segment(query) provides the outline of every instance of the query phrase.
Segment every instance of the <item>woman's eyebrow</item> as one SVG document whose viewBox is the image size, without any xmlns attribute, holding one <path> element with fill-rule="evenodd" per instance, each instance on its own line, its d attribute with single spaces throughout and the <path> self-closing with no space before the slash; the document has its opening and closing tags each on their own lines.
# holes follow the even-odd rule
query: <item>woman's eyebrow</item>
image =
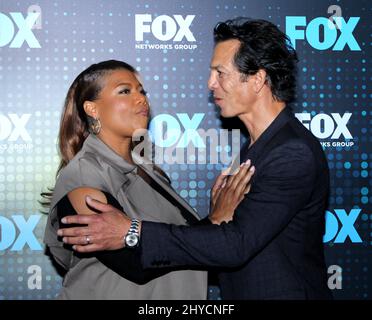
<svg viewBox="0 0 372 320">
<path fill-rule="evenodd" d="M 123 85 L 132 86 L 132 84 L 131 83 L 121 82 L 114 87 L 117 87 Z"/>
</svg>

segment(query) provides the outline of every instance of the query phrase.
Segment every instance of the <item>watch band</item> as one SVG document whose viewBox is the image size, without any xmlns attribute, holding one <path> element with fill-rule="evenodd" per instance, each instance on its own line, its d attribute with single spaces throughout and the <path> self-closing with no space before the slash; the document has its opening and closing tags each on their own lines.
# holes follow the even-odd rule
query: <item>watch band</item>
<svg viewBox="0 0 372 320">
<path fill-rule="evenodd" d="M 131 223 L 128 233 L 134 233 L 139 235 L 139 220 L 134 218 L 131 221 Z"/>
<path fill-rule="evenodd" d="M 132 248 L 138 246 L 139 240 L 139 227 L 140 221 L 137 219 L 133 218 L 131 221 L 131 224 L 127 234 L 126 235 L 124 240 L 127 247 Z"/>
</svg>

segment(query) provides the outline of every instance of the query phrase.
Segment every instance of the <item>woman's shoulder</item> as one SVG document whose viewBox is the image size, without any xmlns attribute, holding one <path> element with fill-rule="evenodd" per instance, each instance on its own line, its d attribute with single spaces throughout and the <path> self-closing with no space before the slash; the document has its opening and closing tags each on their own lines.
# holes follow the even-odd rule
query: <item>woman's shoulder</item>
<svg viewBox="0 0 372 320">
<path fill-rule="evenodd" d="M 68 179 L 79 177 L 83 174 L 85 175 L 87 174 L 91 175 L 100 170 L 98 169 L 102 169 L 102 166 L 98 156 L 92 152 L 79 152 L 74 158 L 70 160 L 68 164 L 63 168 L 61 170 L 58 176 L 60 178 L 70 178 Z"/>
<path fill-rule="evenodd" d="M 55 194 L 64 194 L 69 191 L 82 186 L 101 187 L 105 180 L 103 176 L 104 172 L 101 163 L 98 156 L 91 152 L 80 152 L 63 168 L 62 168 L 58 175 L 55 186 Z"/>
</svg>

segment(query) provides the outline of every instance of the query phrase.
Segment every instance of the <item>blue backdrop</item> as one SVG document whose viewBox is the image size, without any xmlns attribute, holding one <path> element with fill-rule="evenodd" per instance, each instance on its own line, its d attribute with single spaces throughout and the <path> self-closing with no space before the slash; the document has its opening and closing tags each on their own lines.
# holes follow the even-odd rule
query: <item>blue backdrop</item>
<svg viewBox="0 0 372 320">
<path fill-rule="evenodd" d="M 212 31 L 216 22 L 241 15 L 270 20 L 289 35 L 300 57 L 297 101 L 293 106 L 296 116 L 319 138 L 327 155 L 331 174 L 331 190 L 324 241 L 329 279 L 328 284 L 337 299 L 372 299 L 371 269 L 372 217 L 370 188 L 372 184 L 371 115 L 370 66 L 371 44 L 370 7 L 367 1 L 294 1 L 290 0 L 212 1 L 182 1 L 168 0 L 156 1 L 40 0 L 36 2 L 23 0 L 1 0 L 0 5 L 0 299 L 53 299 L 61 287 L 61 279 L 44 252 L 42 241 L 46 217 L 40 213 L 39 194 L 49 186 L 53 186 L 59 160 L 56 147 L 56 140 L 63 101 L 68 88 L 77 74 L 92 63 L 110 59 L 123 60 L 135 66 L 142 76 L 152 107 L 152 125 L 165 124 L 174 130 L 176 143 L 187 129 L 193 130 L 225 127 L 216 108 L 209 100 L 207 82 L 213 45 Z M 169 175 L 177 191 L 204 217 L 208 213 L 210 189 L 223 164 L 207 163 L 161 165 Z M 218 287 L 211 286 L 209 299 L 219 299 Z M 202 148 L 193 139 L 196 148 Z"/>
</svg>

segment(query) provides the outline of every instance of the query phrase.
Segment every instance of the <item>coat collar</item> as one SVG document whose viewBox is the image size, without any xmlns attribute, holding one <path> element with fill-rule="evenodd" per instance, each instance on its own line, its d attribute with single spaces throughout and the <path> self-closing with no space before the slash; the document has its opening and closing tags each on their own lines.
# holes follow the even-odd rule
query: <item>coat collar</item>
<svg viewBox="0 0 372 320">
<path fill-rule="evenodd" d="M 198 216 L 187 202 L 170 187 L 168 180 L 155 170 L 154 169 L 154 164 L 146 159 L 140 157 L 136 152 L 132 152 L 133 161 L 138 165 L 131 164 L 126 161 L 100 139 L 96 136 L 91 134 L 85 140 L 82 150 L 85 152 L 90 152 L 96 154 L 103 158 L 108 165 L 108 175 L 110 175 L 112 183 L 115 183 L 115 189 L 118 190 L 122 185 L 128 181 L 128 174 L 132 173 L 137 174 L 138 166 L 142 168 L 145 172 L 178 202 L 181 204 L 192 217 L 189 217 L 188 221 L 195 221 L 200 220 Z M 116 169 L 124 175 L 118 176 Z M 116 170 L 112 170 L 113 167 Z"/>
<path fill-rule="evenodd" d="M 240 163 L 241 163 L 249 159 L 254 163 L 256 159 L 260 156 L 264 148 L 268 143 L 287 122 L 291 120 L 294 116 L 292 112 L 289 107 L 285 107 L 272 122 L 264 132 L 260 136 L 254 144 L 249 148 L 250 138 L 248 138 L 247 142 L 243 146 L 240 153 Z"/>
<path fill-rule="evenodd" d="M 137 166 L 129 163 L 118 154 L 100 139 L 96 135 L 90 134 L 86 139 L 82 148 L 82 151 L 87 152 L 93 152 L 94 154 L 98 154 L 108 163 L 113 167 L 125 174 L 132 172 L 137 170 Z"/>
</svg>

